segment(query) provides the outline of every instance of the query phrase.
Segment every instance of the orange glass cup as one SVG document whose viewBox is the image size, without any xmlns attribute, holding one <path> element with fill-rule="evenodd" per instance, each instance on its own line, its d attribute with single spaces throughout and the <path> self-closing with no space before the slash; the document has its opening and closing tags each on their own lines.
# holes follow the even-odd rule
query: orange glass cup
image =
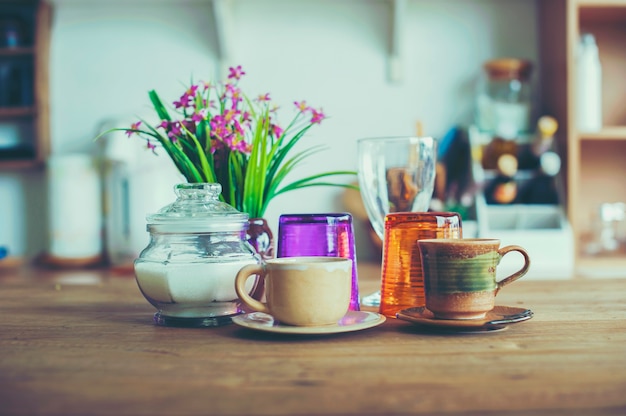
<svg viewBox="0 0 626 416">
<path fill-rule="evenodd" d="M 425 306 L 424 283 L 420 252 L 417 242 L 420 239 L 447 238 L 462 238 L 462 222 L 459 214 L 452 212 L 398 212 L 387 214 L 385 218 L 383 246 L 381 298 L 379 312 L 388 317 L 395 317 L 397 312 L 407 308 Z"/>
</svg>

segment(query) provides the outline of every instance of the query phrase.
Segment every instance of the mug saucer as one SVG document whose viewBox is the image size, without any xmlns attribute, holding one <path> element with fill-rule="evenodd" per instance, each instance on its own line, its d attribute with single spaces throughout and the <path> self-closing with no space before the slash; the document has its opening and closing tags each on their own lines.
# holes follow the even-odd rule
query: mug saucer
<svg viewBox="0 0 626 416">
<path fill-rule="evenodd" d="M 398 312 L 395 316 L 399 319 L 419 325 L 443 330 L 458 331 L 469 331 L 474 332 L 499 330 L 504 329 L 510 324 L 526 321 L 532 318 L 533 313 L 530 309 L 505 306 L 495 306 L 492 310 L 488 312 L 484 318 L 478 319 L 457 320 L 443 319 L 435 318 L 432 312 L 422 306 L 405 309 Z"/>
<path fill-rule="evenodd" d="M 233 323 L 249 329 L 257 330 L 266 332 L 288 334 L 305 334 L 309 335 L 324 334 L 331 334 L 363 330 L 377 326 L 385 322 L 386 317 L 378 313 L 366 311 L 348 311 L 344 317 L 335 324 L 319 326 L 296 326 L 283 324 L 276 320 L 271 315 L 260 312 L 254 312 L 236 316 L 232 318 Z"/>
</svg>

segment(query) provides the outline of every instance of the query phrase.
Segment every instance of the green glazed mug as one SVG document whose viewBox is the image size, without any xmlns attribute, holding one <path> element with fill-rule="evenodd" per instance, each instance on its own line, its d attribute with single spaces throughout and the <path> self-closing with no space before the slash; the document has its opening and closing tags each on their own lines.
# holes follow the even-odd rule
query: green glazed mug
<svg viewBox="0 0 626 416">
<path fill-rule="evenodd" d="M 426 307 L 437 319 L 481 319 L 495 306 L 495 298 L 500 289 L 525 275 L 530 268 L 530 259 L 526 249 L 516 245 L 510 245 L 500 248 L 500 239 L 475 238 L 473 239 L 430 239 L 418 240 L 424 279 L 425 299 Z M 516 251 L 522 254 L 525 263 L 518 271 L 503 279 L 496 281 L 496 268 L 505 254 Z"/>
</svg>

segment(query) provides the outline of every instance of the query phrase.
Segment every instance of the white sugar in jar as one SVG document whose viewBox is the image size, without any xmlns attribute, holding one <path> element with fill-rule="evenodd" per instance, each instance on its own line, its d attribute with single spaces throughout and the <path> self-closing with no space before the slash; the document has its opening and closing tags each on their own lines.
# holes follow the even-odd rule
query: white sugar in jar
<svg viewBox="0 0 626 416">
<path fill-rule="evenodd" d="M 246 231 L 248 227 L 248 215 L 238 211 L 218 199 L 222 187 L 218 184 L 198 183 L 194 184 L 179 184 L 175 188 L 178 197 L 176 201 L 147 218 L 150 243 L 141 253 L 134 265 L 136 280 L 143 295 L 157 310 L 154 319 L 157 324 L 169 326 L 217 326 L 230 323 L 232 317 L 243 312 L 234 287 L 235 276 L 244 265 L 260 263 L 260 257 L 246 240 Z M 246 288 L 254 296 L 259 297 L 256 279 L 252 279 Z"/>
</svg>

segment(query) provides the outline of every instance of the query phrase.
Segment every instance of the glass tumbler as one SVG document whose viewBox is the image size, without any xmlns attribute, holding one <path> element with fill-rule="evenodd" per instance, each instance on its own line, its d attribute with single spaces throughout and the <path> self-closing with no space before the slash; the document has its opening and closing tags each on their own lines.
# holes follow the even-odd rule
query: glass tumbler
<svg viewBox="0 0 626 416">
<path fill-rule="evenodd" d="M 343 257 L 352 259 L 352 290 L 349 310 L 360 311 L 358 285 L 357 264 L 352 217 L 349 213 L 322 213 L 320 214 L 284 214 L 279 217 L 278 239 L 277 246 L 277 257 L 314 256 L 324 256 Z"/>
<path fill-rule="evenodd" d="M 425 306 L 424 284 L 419 247 L 417 241 L 421 239 L 446 238 L 462 238 L 462 222 L 459 214 L 452 212 L 422 212 L 418 213 L 403 212 L 387 214 L 385 218 L 383 246 L 381 297 L 379 312 L 387 317 L 395 317 L 397 312 L 407 308 Z"/>
</svg>

